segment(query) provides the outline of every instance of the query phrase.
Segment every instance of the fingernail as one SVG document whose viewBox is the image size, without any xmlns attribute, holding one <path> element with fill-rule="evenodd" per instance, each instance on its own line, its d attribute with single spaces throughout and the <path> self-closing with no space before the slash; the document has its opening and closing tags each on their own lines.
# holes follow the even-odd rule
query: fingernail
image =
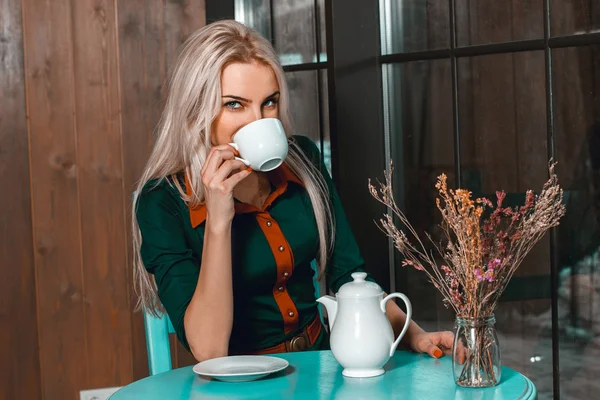
<svg viewBox="0 0 600 400">
<path fill-rule="evenodd" d="M 443 354 L 441 350 L 437 349 L 434 352 L 434 356 L 435 358 L 439 358 L 442 357 Z"/>
</svg>

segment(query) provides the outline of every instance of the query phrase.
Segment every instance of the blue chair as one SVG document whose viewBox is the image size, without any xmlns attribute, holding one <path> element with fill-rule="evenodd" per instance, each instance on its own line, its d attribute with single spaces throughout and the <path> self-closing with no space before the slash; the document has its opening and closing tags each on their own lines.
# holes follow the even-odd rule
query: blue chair
<svg viewBox="0 0 600 400">
<path fill-rule="evenodd" d="M 148 358 L 149 370 L 150 375 L 155 375 L 164 372 L 172 370 L 171 354 L 170 347 L 169 334 L 175 333 L 174 329 L 170 320 L 166 314 L 156 317 L 144 311 L 144 320 Z M 315 295 L 318 299 L 321 293 L 320 282 L 314 279 Z M 318 304 L 320 317 L 323 323 L 322 305 Z M 313 261 L 310 266 L 316 271 L 316 263 Z"/>
<path fill-rule="evenodd" d="M 144 320 L 148 358 L 149 370 L 150 375 L 154 375 L 171 370 L 172 368 L 169 334 L 175 333 L 174 329 L 170 320 L 166 314 L 156 317 L 151 314 L 144 311 Z"/>
</svg>

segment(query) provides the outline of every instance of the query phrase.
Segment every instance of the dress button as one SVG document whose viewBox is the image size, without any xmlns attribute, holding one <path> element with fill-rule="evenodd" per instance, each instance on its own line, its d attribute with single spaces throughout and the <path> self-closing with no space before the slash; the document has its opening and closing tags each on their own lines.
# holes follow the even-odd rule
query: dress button
<svg viewBox="0 0 600 400">
<path fill-rule="evenodd" d="M 268 226 L 266 227 L 271 227 L 272 226 L 272 222 L 271 221 L 267 221 L 266 225 Z"/>
<path fill-rule="evenodd" d="M 293 311 L 289 311 L 288 314 L 289 317 L 294 317 L 295 313 Z"/>
<path fill-rule="evenodd" d="M 288 272 L 284 272 L 283 276 L 286 278 L 289 277 L 289 273 Z"/>
<path fill-rule="evenodd" d="M 285 288 L 282 286 L 281 286 L 278 288 L 279 292 L 284 292 Z"/>
<path fill-rule="evenodd" d="M 278 250 L 281 252 L 283 252 L 285 250 L 284 246 L 280 246 Z"/>
</svg>

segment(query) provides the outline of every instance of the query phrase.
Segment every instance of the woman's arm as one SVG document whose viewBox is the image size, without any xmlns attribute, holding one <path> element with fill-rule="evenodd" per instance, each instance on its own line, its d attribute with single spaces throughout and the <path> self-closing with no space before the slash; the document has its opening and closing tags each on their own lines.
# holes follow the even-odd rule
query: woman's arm
<svg viewBox="0 0 600 400">
<path fill-rule="evenodd" d="M 192 353 L 198 361 L 225 356 L 228 354 L 228 347 L 233 321 L 232 269 L 231 264 L 231 226 L 224 229 L 212 229 L 210 221 L 206 222 L 202 260 L 199 277 L 194 294 L 186 311 L 184 319 L 185 332 Z"/>
<path fill-rule="evenodd" d="M 454 337 L 452 332 L 443 331 L 439 332 L 433 332 L 429 333 L 423 330 L 415 321 L 411 321 L 408 329 L 403 339 L 402 338 L 401 344 L 414 351 L 419 352 L 426 353 L 436 358 L 440 358 L 445 354 L 451 354 L 452 350 Z M 386 312 L 394 331 L 395 336 L 399 335 L 403 328 L 406 320 L 406 315 L 394 301 L 388 301 L 386 307 Z"/>
<path fill-rule="evenodd" d="M 227 355 L 233 320 L 231 225 L 234 213 L 233 188 L 250 174 L 243 163 L 234 159 L 234 152 L 228 145 L 213 147 L 202 170 L 202 182 L 204 187 L 207 212 L 203 250 L 200 273 L 194 294 L 186 310 L 184 318 L 185 332 L 190 349 L 195 358 L 200 361 Z"/>
</svg>

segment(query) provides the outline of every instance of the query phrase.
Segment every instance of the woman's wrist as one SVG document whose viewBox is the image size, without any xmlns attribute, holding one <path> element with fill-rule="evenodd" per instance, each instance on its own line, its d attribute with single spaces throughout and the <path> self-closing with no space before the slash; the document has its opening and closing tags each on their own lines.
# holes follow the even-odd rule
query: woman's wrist
<svg viewBox="0 0 600 400">
<path fill-rule="evenodd" d="M 223 236 L 221 235 L 230 235 L 231 231 L 232 220 L 226 221 L 216 221 L 207 216 L 205 230 L 207 234 Z"/>
<path fill-rule="evenodd" d="M 425 332 L 416 322 L 411 320 L 409 327 L 402 341 L 405 345 L 405 346 L 411 350 L 414 350 L 411 345 L 415 337 L 421 334 L 425 333 Z"/>
</svg>

